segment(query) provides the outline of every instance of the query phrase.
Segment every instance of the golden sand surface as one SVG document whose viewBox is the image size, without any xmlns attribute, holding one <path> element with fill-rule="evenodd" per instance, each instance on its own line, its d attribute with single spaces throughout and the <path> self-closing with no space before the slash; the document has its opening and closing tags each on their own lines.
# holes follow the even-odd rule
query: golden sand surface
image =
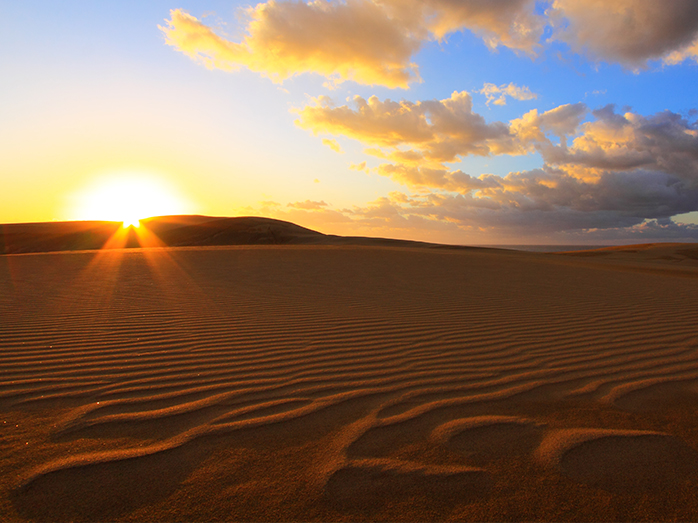
<svg viewBox="0 0 698 523">
<path fill-rule="evenodd" d="M 519 521 L 698 520 L 698 246 L 677 244 L 630 247 L 568 254 L 541 254 L 498 250 L 341 246 L 282 246 L 133 249 L 0 256 L 0 521 Z"/>
</svg>

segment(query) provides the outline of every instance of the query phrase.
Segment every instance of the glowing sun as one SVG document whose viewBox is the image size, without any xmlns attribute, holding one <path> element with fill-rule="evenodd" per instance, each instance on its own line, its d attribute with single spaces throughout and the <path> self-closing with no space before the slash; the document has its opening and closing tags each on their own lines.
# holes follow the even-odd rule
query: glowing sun
<svg viewBox="0 0 698 523">
<path fill-rule="evenodd" d="M 111 177 L 81 191 L 77 196 L 77 205 L 73 212 L 78 220 L 92 220 L 119 221 L 123 223 L 123 227 L 139 227 L 141 219 L 156 216 L 173 215 L 186 213 L 188 205 L 164 186 L 163 184 L 144 177 L 123 175 Z"/>
</svg>

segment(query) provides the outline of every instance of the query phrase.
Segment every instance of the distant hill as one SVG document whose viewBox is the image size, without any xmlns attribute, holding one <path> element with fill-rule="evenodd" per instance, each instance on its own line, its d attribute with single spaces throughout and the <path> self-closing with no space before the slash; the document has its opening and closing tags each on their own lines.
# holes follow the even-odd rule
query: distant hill
<svg viewBox="0 0 698 523">
<path fill-rule="evenodd" d="M 141 229 L 123 230 L 121 222 L 84 221 L 13 224 L 0 225 L 0 254 L 8 254 L 87 250 L 107 248 L 141 248 L 141 239 L 145 233 L 152 233 L 165 247 L 242 245 L 350 245 L 436 246 L 440 245 L 401 240 L 361 237 L 346 237 L 324 234 L 289 222 L 261 217 L 246 217 L 224 218 L 193 215 L 156 217 L 141 220 Z M 110 242 L 111 238 L 121 237 L 119 242 Z"/>
</svg>

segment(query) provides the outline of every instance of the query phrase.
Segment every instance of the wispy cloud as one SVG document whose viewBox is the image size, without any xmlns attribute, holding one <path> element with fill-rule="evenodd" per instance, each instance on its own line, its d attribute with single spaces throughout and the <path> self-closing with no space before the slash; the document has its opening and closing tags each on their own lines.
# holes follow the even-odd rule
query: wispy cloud
<svg viewBox="0 0 698 523">
<path fill-rule="evenodd" d="M 525 86 L 519 87 L 513 83 L 505 84 L 498 86 L 491 83 L 485 83 L 483 87 L 479 92 L 485 95 L 487 100 L 486 104 L 494 103 L 496 105 L 506 105 L 506 96 L 522 101 L 535 99 L 537 98 L 537 94 L 531 92 L 529 88 Z"/>
<path fill-rule="evenodd" d="M 341 154 L 343 151 L 340 145 L 337 141 L 333 139 L 323 138 L 322 141 L 323 145 L 327 146 L 328 147 L 334 151 Z"/>
<path fill-rule="evenodd" d="M 349 164 L 349 169 L 352 170 L 368 173 L 370 172 L 366 161 L 364 161 L 357 164 L 353 163 Z"/>
<path fill-rule="evenodd" d="M 287 207 L 291 207 L 296 209 L 309 210 L 317 210 L 322 209 L 328 206 L 327 202 L 321 201 L 316 201 L 306 200 L 302 202 L 287 203 Z"/>
</svg>

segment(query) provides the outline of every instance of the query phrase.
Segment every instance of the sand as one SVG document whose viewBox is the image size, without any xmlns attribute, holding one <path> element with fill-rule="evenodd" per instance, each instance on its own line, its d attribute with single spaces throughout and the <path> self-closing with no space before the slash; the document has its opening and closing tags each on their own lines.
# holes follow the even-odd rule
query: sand
<svg viewBox="0 0 698 523">
<path fill-rule="evenodd" d="M 697 520 L 698 508 L 698 246 L 676 244 L 647 246 L 562 255 L 483 249 L 442 249 L 380 246 L 255 246 L 105 250 L 0 256 L 0 521 L 307 521 Z"/>
</svg>

